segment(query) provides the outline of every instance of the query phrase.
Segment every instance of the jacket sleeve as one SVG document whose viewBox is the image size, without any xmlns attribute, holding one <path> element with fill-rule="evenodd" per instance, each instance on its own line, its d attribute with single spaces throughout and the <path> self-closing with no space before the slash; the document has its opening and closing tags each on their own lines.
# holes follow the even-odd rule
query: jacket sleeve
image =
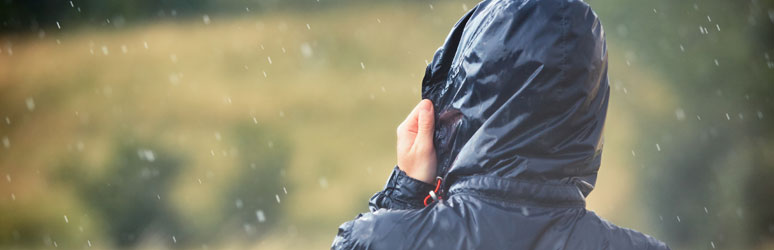
<svg viewBox="0 0 774 250">
<path fill-rule="evenodd" d="M 380 209 L 395 210 L 400 210 L 419 209 L 424 207 L 423 200 L 426 195 L 434 188 L 434 186 L 412 178 L 396 166 L 393 170 L 383 190 L 373 195 L 369 202 L 369 210 L 372 212 L 365 214 L 361 213 L 354 220 L 343 223 L 339 228 L 333 243 L 330 249 L 360 249 L 364 247 L 358 246 L 353 238 L 353 228 L 357 220 Z"/>
<path fill-rule="evenodd" d="M 433 185 L 420 181 L 410 177 L 396 166 L 393 170 L 383 190 L 373 195 L 369 202 L 369 208 L 371 212 L 381 209 L 418 209 L 424 207 L 423 200 L 433 188 Z"/>
</svg>

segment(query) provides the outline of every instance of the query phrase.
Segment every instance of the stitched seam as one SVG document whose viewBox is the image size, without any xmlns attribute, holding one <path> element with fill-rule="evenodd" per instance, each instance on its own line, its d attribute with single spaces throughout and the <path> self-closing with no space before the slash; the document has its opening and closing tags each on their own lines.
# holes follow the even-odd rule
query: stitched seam
<svg viewBox="0 0 774 250">
<path fill-rule="evenodd" d="M 569 52 L 568 50 L 569 46 L 567 46 L 567 40 L 569 33 L 569 24 L 567 20 L 567 15 L 568 5 L 565 1 L 561 1 L 562 5 L 561 17 L 562 32 L 561 36 L 562 52 L 562 59 L 560 63 L 560 81 L 566 80 L 566 71 L 568 62 L 567 60 Z"/>
<path fill-rule="evenodd" d="M 505 181 L 522 183 L 538 185 L 544 186 L 565 187 L 570 187 L 572 186 L 568 184 L 546 183 L 532 180 L 520 179 L 510 179 L 499 177 L 482 175 L 478 174 L 480 175 L 472 175 L 459 178 L 457 180 L 455 183 L 460 183 L 466 181 L 467 181 L 476 177 L 484 179 L 504 180 Z"/>
<path fill-rule="evenodd" d="M 503 202 L 511 204 L 526 204 L 535 205 L 543 207 L 558 208 L 580 208 L 585 207 L 585 202 L 581 201 L 570 201 L 550 202 L 519 198 L 516 199 L 512 198 L 504 198 L 499 196 L 495 196 L 490 194 L 486 194 L 482 192 L 477 190 L 467 189 L 458 189 L 453 192 L 450 192 L 449 198 L 456 195 L 467 195 L 476 197 L 482 199 L 486 200 Z"/>
</svg>

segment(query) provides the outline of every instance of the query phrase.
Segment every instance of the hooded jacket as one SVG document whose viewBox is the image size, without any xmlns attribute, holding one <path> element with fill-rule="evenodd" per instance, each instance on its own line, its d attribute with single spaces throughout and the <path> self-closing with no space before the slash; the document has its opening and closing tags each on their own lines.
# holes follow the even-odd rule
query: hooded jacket
<svg viewBox="0 0 774 250">
<path fill-rule="evenodd" d="M 596 15 L 586 3 L 576 0 L 484 0 L 462 17 L 428 66 L 422 84 L 422 96 L 433 101 L 436 114 L 434 142 L 438 159 L 437 173 L 443 180 L 440 186 L 441 199 L 424 207 L 422 200 L 435 186 L 410 178 L 396 166 L 384 190 L 371 197 L 369 204 L 371 212 L 358 215 L 356 219 L 342 224 L 333 243 L 332 249 L 651 249 L 669 249 L 665 244 L 649 236 L 611 224 L 585 208 L 585 199 L 594 187 L 601 160 L 603 130 L 609 96 L 606 43 L 602 26 Z"/>
</svg>

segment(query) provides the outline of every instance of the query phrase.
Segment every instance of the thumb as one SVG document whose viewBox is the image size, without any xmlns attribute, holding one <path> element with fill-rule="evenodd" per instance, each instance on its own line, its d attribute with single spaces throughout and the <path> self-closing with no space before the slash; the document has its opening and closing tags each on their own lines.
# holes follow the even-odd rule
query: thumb
<svg viewBox="0 0 774 250">
<path fill-rule="evenodd" d="M 434 113 L 432 101 L 425 99 L 420 102 L 419 108 L 417 134 L 415 144 L 417 144 L 425 146 L 429 145 L 431 148 L 433 145 L 434 123 Z"/>
</svg>

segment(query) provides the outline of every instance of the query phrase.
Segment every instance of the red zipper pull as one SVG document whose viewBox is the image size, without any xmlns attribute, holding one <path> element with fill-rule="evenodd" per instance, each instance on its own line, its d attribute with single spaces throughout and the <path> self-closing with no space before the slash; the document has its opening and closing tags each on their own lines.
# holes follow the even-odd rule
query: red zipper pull
<svg viewBox="0 0 774 250">
<path fill-rule="evenodd" d="M 437 177 L 436 178 L 436 185 L 434 190 L 429 191 L 429 194 L 424 198 L 423 202 L 425 206 L 427 206 L 434 201 L 437 201 L 442 199 L 442 198 L 439 193 L 443 178 L 439 176 Z M 429 199 L 433 199 L 430 202 Z"/>
</svg>

